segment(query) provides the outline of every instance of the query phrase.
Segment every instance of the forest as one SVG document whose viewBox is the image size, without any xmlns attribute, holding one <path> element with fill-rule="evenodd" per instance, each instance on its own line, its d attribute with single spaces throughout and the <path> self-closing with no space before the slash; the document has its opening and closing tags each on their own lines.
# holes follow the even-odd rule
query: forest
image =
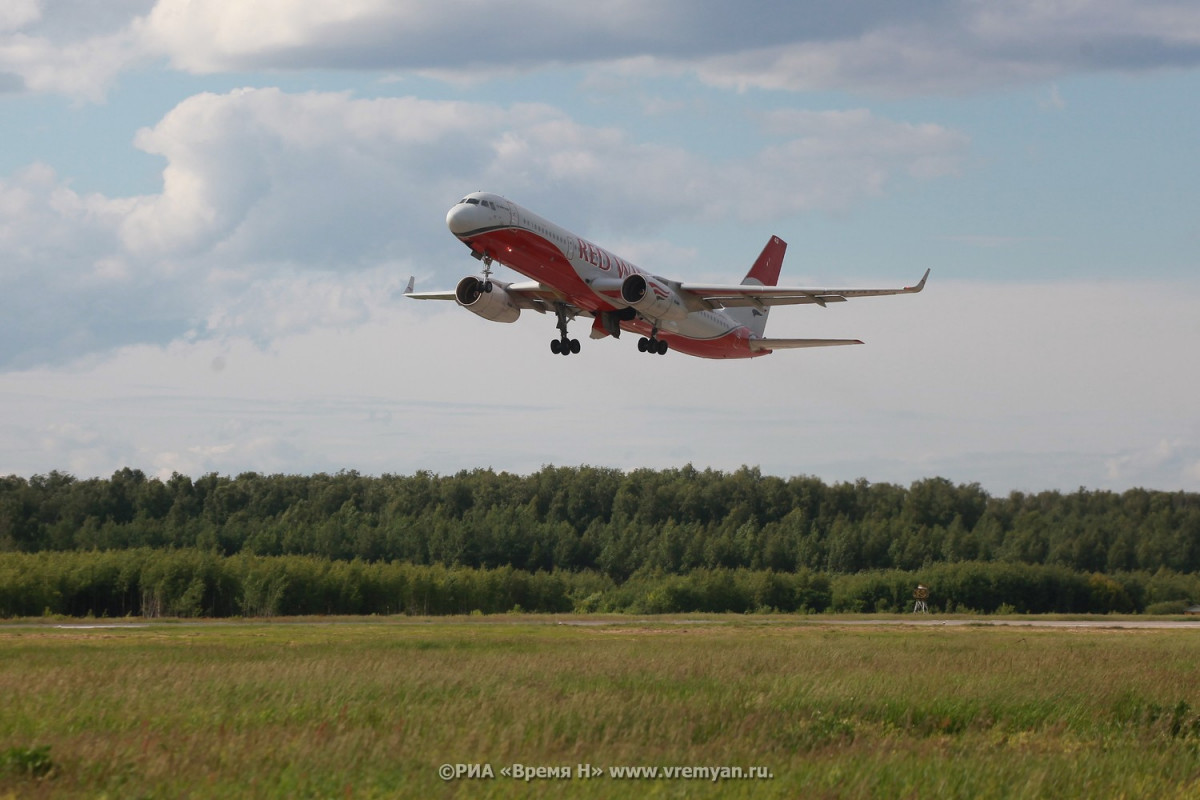
<svg viewBox="0 0 1200 800">
<path fill-rule="evenodd" d="M 941 581 L 930 604 L 943 610 L 1142 611 L 1158 602 L 1177 607 L 1200 600 L 1200 494 L 1144 490 L 990 495 L 979 486 L 930 477 L 907 486 L 862 481 L 829 484 L 810 476 L 779 478 L 746 466 L 731 473 L 691 468 L 629 471 L 585 466 L 545 468 L 526 476 L 480 469 L 444 476 L 431 474 L 364 476 L 354 472 L 308 475 L 173 476 L 163 481 L 127 467 L 107 478 L 77 479 L 65 473 L 0 478 L 0 615 L 55 613 L 97 614 L 424 613 L 407 588 L 423 580 L 437 614 L 511 610 L 900 610 L 920 576 Z M 114 576 L 88 589 L 94 601 L 80 600 L 80 570 L 116 561 Z M 306 581 L 339 583 L 342 600 L 300 600 Z"/>
</svg>

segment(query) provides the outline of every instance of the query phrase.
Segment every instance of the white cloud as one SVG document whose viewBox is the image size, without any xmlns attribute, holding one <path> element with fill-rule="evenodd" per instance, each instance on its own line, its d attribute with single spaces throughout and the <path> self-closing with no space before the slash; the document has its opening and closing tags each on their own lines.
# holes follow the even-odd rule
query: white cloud
<svg viewBox="0 0 1200 800">
<path fill-rule="evenodd" d="M 39 19 L 41 15 L 38 0 L 8 0 L 0 9 L 0 33 L 17 30 Z"/>
<path fill-rule="evenodd" d="M 119 74 L 147 60 L 148 56 L 134 29 L 135 15 L 149 11 L 154 0 L 105 0 L 99 3 L 80 0 L 6 0 L 0 11 L 0 76 L 14 76 L 9 82 L 18 82 L 21 89 L 41 93 L 58 93 L 95 102 L 102 100 Z"/>
</svg>

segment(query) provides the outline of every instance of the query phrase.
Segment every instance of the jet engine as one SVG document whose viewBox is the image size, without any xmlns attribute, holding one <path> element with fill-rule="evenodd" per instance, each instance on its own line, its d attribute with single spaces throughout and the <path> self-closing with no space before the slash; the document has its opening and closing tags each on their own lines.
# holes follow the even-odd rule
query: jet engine
<svg viewBox="0 0 1200 800">
<path fill-rule="evenodd" d="M 651 320 L 679 320 L 685 318 L 689 312 L 679 294 L 669 285 L 654 277 L 638 273 L 634 273 L 625 278 L 621 285 L 621 300 Z"/>
<path fill-rule="evenodd" d="M 454 298 L 459 305 L 476 314 L 489 320 L 508 323 L 516 321 L 520 314 L 520 308 L 514 300 L 499 283 L 483 280 L 475 276 L 469 276 L 462 279 L 457 285 Z"/>
</svg>

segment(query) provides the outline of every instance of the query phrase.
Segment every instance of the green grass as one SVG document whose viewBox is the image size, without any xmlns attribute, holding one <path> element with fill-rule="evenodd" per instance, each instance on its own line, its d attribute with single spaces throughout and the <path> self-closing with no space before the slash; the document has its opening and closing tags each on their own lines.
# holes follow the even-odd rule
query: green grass
<svg viewBox="0 0 1200 800">
<path fill-rule="evenodd" d="M 0 626 L 0 752 L 18 765 L 0 771 L 0 797 L 325 797 L 568 796 L 897 797 L 1192 797 L 1200 795 L 1200 631 L 849 627 L 814 619 L 709 618 L 703 623 L 637 622 L 581 627 L 504 617 L 430 621 L 386 620 L 353 624 L 257 623 L 86 630 Z M 736 781 L 579 779 L 521 782 L 502 777 L 500 768 L 515 763 L 533 766 L 763 766 L 773 779 Z M 441 763 L 491 764 L 495 779 L 443 782 L 436 773 Z"/>
</svg>

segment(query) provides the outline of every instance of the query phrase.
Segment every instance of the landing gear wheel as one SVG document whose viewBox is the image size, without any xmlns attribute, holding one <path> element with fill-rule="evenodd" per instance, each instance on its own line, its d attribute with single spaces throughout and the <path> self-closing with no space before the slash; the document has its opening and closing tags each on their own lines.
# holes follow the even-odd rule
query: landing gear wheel
<svg viewBox="0 0 1200 800">
<path fill-rule="evenodd" d="M 579 339 L 571 339 L 570 342 L 570 352 L 573 354 L 578 354 L 581 349 L 581 345 Z"/>
<path fill-rule="evenodd" d="M 652 336 L 648 338 L 644 336 L 638 340 L 638 348 L 640 352 L 661 355 L 665 354 L 669 348 L 668 342 L 664 341 Z"/>
<path fill-rule="evenodd" d="M 560 340 L 555 339 L 551 341 L 550 346 L 552 353 L 557 354 L 562 353 Z"/>
</svg>

